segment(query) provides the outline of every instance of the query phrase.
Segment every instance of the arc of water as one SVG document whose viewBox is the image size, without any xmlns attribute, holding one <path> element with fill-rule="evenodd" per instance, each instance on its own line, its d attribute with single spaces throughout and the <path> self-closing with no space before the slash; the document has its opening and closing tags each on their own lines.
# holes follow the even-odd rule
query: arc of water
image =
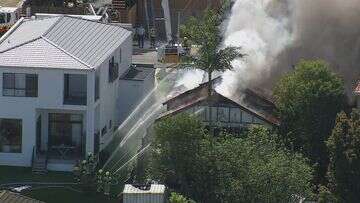
<svg viewBox="0 0 360 203">
<path fill-rule="evenodd" d="M 148 115 L 147 117 L 139 120 L 136 123 L 129 132 L 123 139 L 119 145 L 115 150 L 107 161 L 104 165 L 103 168 L 105 168 L 112 159 L 116 154 L 116 153 L 120 148 L 124 146 L 124 145 L 130 137 L 132 137 L 135 132 L 141 127 L 147 128 L 149 126 L 143 126 L 143 124 L 147 121 L 155 114 L 152 113 L 159 111 L 157 110 L 161 109 L 161 105 L 157 104 L 155 104 L 151 107 L 157 107 L 154 109 L 155 108 L 151 108 L 147 111 L 151 111 L 146 113 L 144 113 Z"/>
<path fill-rule="evenodd" d="M 129 132 L 127 136 L 122 140 L 119 146 L 122 147 L 131 136 L 141 127 L 149 127 L 147 126 L 142 126 L 145 122 L 149 120 L 154 114 L 152 113 L 156 112 L 162 108 L 158 103 L 157 103 L 152 106 L 151 107 L 145 114 L 145 119 L 141 119 Z M 146 130 L 145 128 L 144 130 Z"/>
<path fill-rule="evenodd" d="M 142 155 L 150 146 L 150 144 L 149 144 L 146 146 L 141 150 L 137 153 L 130 159 L 126 162 L 114 172 L 115 174 L 119 171 L 121 170 L 126 166 L 132 161 L 140 155 Z"/>
</svg>

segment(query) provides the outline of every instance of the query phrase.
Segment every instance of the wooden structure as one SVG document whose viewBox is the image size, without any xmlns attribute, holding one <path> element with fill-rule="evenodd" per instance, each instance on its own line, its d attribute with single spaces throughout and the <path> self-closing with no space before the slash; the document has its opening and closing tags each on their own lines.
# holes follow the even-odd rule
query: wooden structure
<svg viewBox="0 0 360 203">
<path fill-rule="evenodd" d="M 217 130 L 213 133 L 219 132 L 222 129 L 226 129 L 227 132 L 232 132 L 236 134 L 247 128 L 251 125 L 262 125 L 271 128 L 276 127 L 280 125 L 280 119 L 275 114 L 276 107 L 271 100 L 253 89 L 247 89 L 239 91 L 232 95 L 228 95 L 215 88 L 221 82 L 222 78 L 217 78 L 212 81 L 213 85 L 212 93 L 209 97 L 208 83 L 204 83 L 195 88 L 182 93 L 168 100 L 163 104 L 167 106 L 167 111 L 158 118 L 159 120 L 163 118 L 185 112 L 198 115 L 200 120 L 209 128 L 210 124 L 212 128 Z"/>
<path fill-rule="evenodd" d="M 176 36 L 178 32 L 178 25 L 183 23 L 191 16 L 199 16 L 206 8 L 211 7 L 215 9 L 219 8 L 221 4 L 221 0 L 168 0 L 169 2 L 170 17 L 172 33 L 173 36 Z M 162 0 L 138 0 L 137 7 L 137 24 L 142 24 L 145 28 L 155 26 L 156 30 L 157 30 L 158 38 L 165 39 L 166 37 L 164 13 L 162 6 Z"/>
</svg>

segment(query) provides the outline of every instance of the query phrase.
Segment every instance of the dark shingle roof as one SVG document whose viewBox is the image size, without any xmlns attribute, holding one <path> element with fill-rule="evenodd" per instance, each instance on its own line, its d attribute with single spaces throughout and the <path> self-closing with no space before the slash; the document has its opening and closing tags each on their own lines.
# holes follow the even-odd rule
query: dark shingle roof
<svg viewBox="0 0 360 203">
<path fill-rule="evenodd" d="M 134 65 L 130 68 L 128 70 L 120 79 L 125 80 L 131 80 L 142 81 L 146 79 L 150 74 L 154 73 L 155 69 L 154 70 L 154 65 L 146 64 L 132 64 Z"/>
</svg>

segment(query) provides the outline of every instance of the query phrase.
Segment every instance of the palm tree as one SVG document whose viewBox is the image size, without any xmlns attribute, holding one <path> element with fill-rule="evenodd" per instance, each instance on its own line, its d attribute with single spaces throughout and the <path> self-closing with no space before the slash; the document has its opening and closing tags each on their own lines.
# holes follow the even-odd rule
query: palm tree
<svg viewBox="0 0 360 203">
<path fill-rule="evenodd" d="M 206 72 L 208 77 L 208 89 L 209 97 L 212 93 L 212 76 L 214 72 L 222 72 L 233 69 L 232 62 L 235 59 L 244 57 L 244 54 L 240 53 L 240 47 L 229 47 L 221 48 L 222 42 L 220 27 L 223 17 L 221 10 L 217 12 L 208 8 L 200 18 L 191 17 L 180 29 L 181 31 L 181 36 L 188 39 L 190 43 L 197 46 L 198 48 L 195 54 L 191 54 L 183 57 L 180 68 L 189 68 L 200 69 Z"/>
</svg>

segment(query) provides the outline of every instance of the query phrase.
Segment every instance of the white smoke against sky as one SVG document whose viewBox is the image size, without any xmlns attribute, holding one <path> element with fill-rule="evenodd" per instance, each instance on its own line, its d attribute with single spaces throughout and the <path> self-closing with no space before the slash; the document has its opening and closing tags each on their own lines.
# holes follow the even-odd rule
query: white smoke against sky
<svg viewBox="0 0 360 203">
<path fill-rule="evenodd" d="M 240 88 L 245 88 L 253 81 L 263 77 L 270 73 L 270 69 L 277 57 L 292 41 L 292 37 L 287 26 L 289 19 L 284 15 L 271 17 L 267 9 L 275 2 L 272 0 L 235 0 L 232 9 L 231 14 L 226 26 L 224 46 L 234 46 L 241 47 L 242 53 L 247 54 L 245 58 L 236 60 L 233 62 L 234 70 L 230 71 L 226 71 L 223 75 L 223 83 L 217 87 L 217 90 L 226 94 L 232 94 Z"/>
<path fill-rule="evenodd" d="M 181 77 L 176 82 L 175 87 L 182 86 L 183 86 L 187 89 L 192 89 L 196 87 L 203 82 L 204 75 L 204 71 L 196 69 L 191 69 L 189 70 L 183 70 L 183 73 Z"/>
</svg>

